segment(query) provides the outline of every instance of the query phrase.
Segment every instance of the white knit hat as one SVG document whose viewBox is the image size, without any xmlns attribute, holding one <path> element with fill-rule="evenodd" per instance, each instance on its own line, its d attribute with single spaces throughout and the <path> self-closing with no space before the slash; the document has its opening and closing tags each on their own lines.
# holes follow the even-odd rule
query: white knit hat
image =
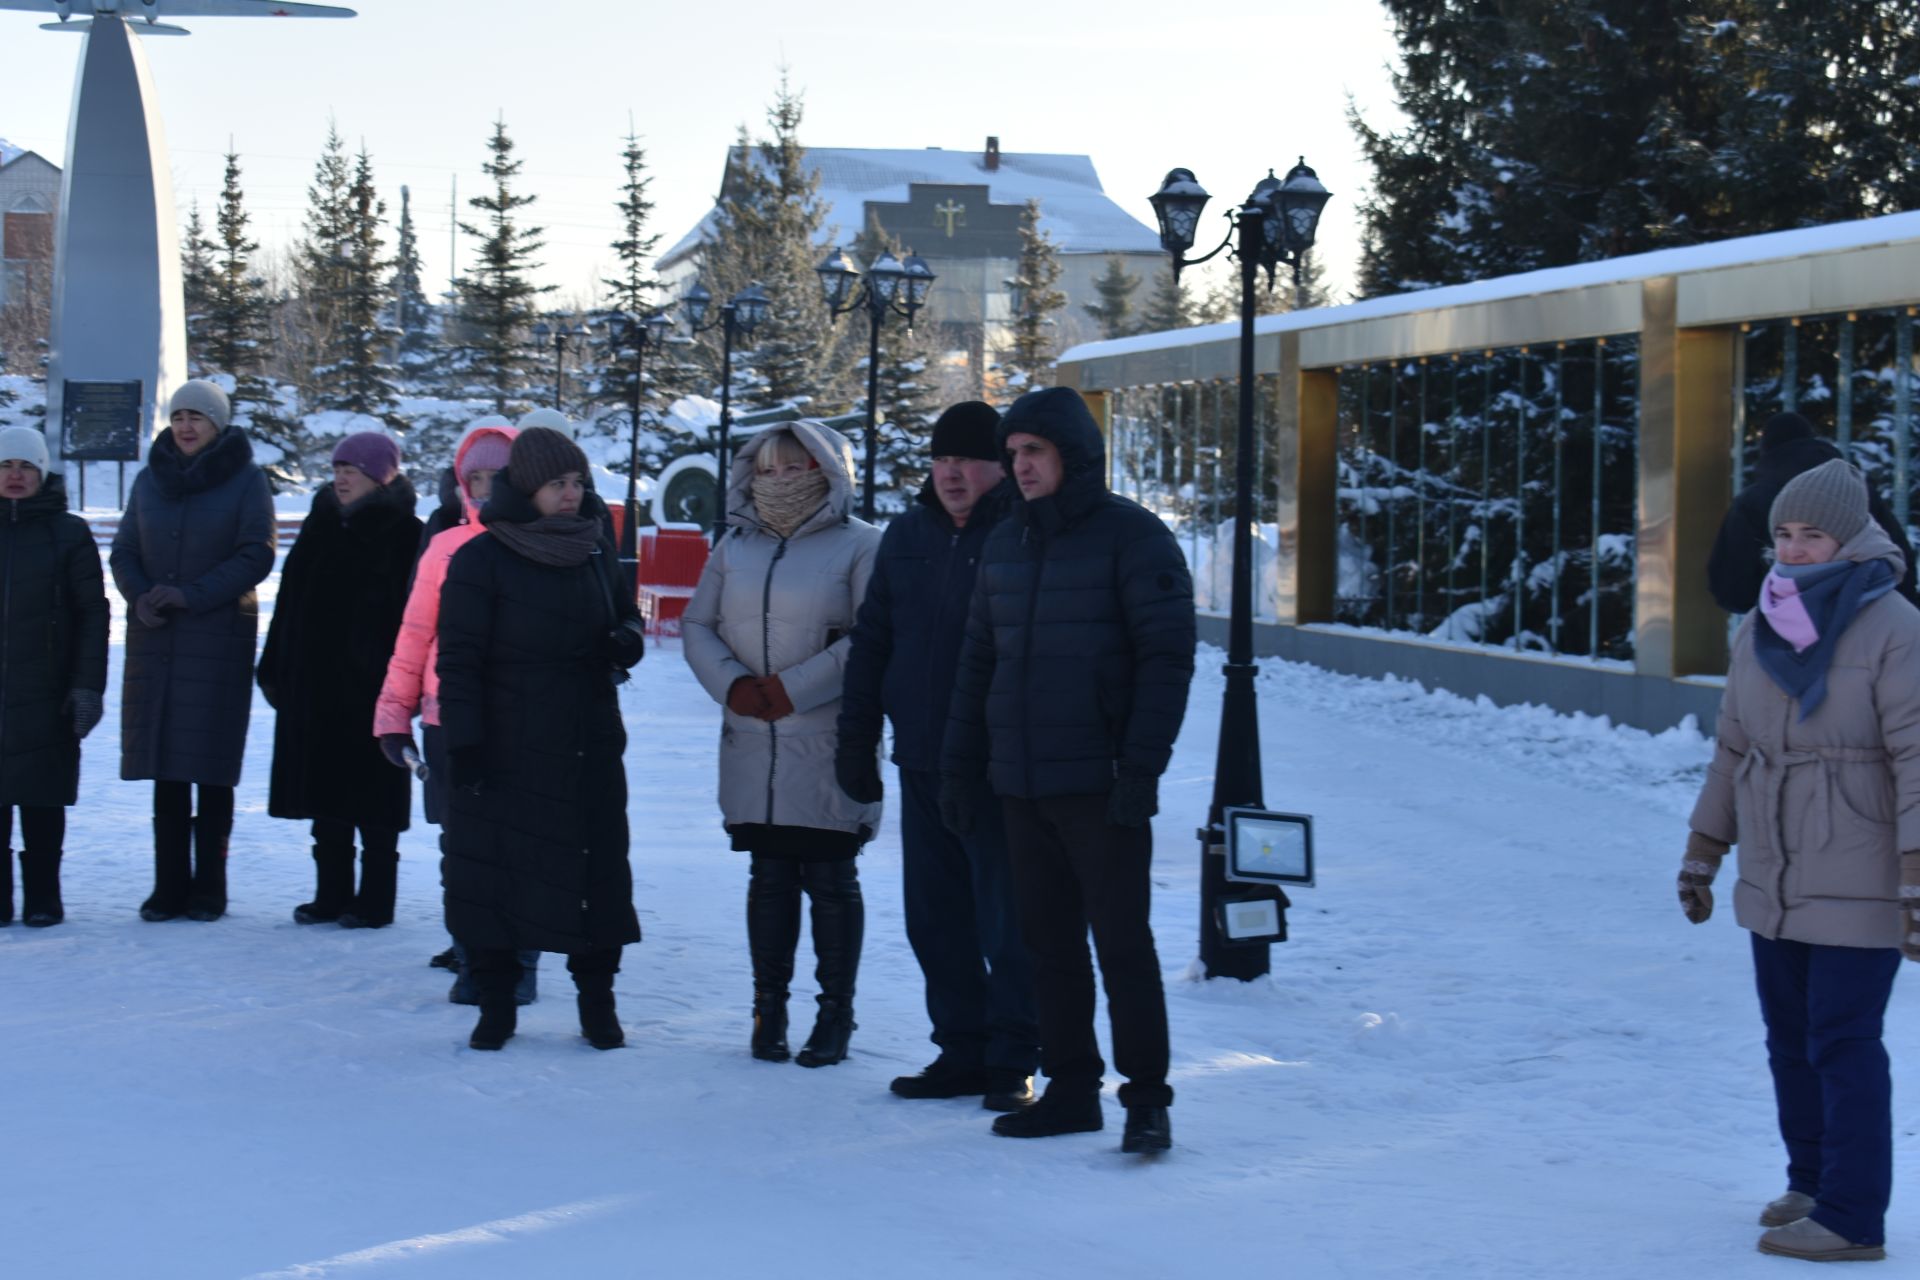
<svg viewBox="0 0 1920 1280">
<path fill-rule="evenodd" d="M 16 460 L 30 463 L 44 475 L 49 471 L 50 455 L 46 440 L 41 432 L 26 426 L 12 426 L 0 432 L 0 462 Z"/>
<path fill-rule="evenodd" d="M 514 425 L 521 430 L 536 427 L 542 427 L 558 431 L 570 440 L 575 437 L 575 428 L 573 422 L 563 413 L 553 408 L 541 407 L 527 411 Z"/>
</svg>

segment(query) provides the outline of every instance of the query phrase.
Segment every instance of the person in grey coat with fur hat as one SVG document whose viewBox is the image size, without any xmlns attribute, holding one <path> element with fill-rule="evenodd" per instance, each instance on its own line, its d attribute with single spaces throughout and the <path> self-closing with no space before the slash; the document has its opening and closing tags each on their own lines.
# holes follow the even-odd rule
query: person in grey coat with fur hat
<svg viewBox="0 0 1920 1280">
<path fill-rule="evenodd" d="M 682 619 L 683 651 L 693 671 L 723 711 L 719 760 L 721 816 L 735 849 L 751 854 L 747 915 L 754 984 L 753 1056 L 765 1060 L 786 1061 L 786 1005 L 798 936 L 801 895 L 809 897 L 819 990 L 817 1023 L 796 1061 L 809 1068 L 839 1062 L 847 1052 L 865 915 L 853 858 L 878 827 L 882 805 L 850 799 L 836 783 L 837 718 L 851 631 L 873 572 L 881 533 L 853 515 L 852 453 L 846 438 L 820 423 L 801 420 L 766 429 L 743 444 L 735 455 L 728 490 L 729 529 L 716 545 Z"/>
<path fill-rule="evenodd" d="M 1738 845 L 1735 920 L 1749 932 L 1781 1132 L 1788 1154 L 1787 1191 L 1762 1210 L 1761 1251 L 1818 1261 L 1881 1259 L 1892 1172 L 1891 1071 L 1881 1036 L 1883 1016 L 1902 955 L 1920 961 L 1920 612 L 1897 593 L 1905 558 L 1871 516 L 1861 472 L 1835 458 L 1788 481 L 1771 506 L 1775 561 L 1735 639 L 1712 764 L 1693 813 L 1678 889 L 1687 919 L 1701 924 L 1713 913 L 1712 885 L 1724 854 Z"/>
<path fill-rule="evenodd" d="M 114 582 L 129 606 L 122 706 L 122 779 L 154 781 L 155 888 L 140 910 L 148 921 L 220 919 L 227 906 L 226 859 L 252 701 L 257 615 L 255 588 L 275 562 L 277 533 L 271 493 L 244 430 L 230 425 L 228 397 L 217 384 L 192 380 L 182 385 L 170 400 L 169 425 L 154 439 L 112 543 L 109 562 Z"/>
</svg>

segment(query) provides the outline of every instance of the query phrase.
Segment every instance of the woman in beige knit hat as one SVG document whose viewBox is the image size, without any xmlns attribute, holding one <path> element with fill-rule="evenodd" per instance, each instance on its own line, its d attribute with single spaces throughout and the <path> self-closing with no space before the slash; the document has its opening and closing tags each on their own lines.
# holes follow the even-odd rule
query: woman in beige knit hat
<svg viewBox="0 0 1920 1280">
<path fill-rule="evenodd" d="M 1882 1259 L 1892 1148 L 1889 1062 L 1881 1039 L 1882 1019 L 1901 957 L 1920 960 L 1920 611 L 1893 591 L 1905 568 L 1902 556 L 1870 515 L 1861 472 L 1837 458 L 1802 474 L 1783 487 L 1773 505 L 1774 563 L 1735 640 L 1708 778 L 1693 812 L 1678 892 L 1688 920 L 1701 924 L 1713 911 L 1711 884 L 1728 847 L 1738 845 L 1735 920 L 1749 931 L 1787 1165 L 1787 1190 L 1761 1211 L 1760 1251 L 1812 1260 Z"/>
</svg>

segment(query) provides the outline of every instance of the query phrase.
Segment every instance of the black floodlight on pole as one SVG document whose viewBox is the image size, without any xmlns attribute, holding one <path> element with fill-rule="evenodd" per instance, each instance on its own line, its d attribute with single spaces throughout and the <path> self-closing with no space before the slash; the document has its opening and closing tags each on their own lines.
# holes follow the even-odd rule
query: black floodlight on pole
<svg viewBox="0 0 1920 1280">
<path fill-rule="evenodd" d="M 696 334 L 720 327 L 723 337 L 723 369 L 716 477 L 717 497 L 712 535 L 716 543 L 724 531 L 726 520 L 726 497 L 731 471 L 730 442 L 731 411 L 730 407 L 731 363 L 735 332 L 748 335 L 764 321 L 772 301 L 756 282 L 743 288 L 721 307 L 719 318 L 709 323 L 705 319 L 711 307 L 712 294 L 697 282 L 682 298 L 691 331 Z"/>
<path fill-rule="evenodd" d="M 638 583 L 637 534 L 639 515 L 637 480 L 639 468 L 638 433 L 641 419 L 644 363 L 646 351 L 664 344 L 672 326 L 672 319 L 663 312 L 657 312 L 644 319 L 627 312 L 616 318 L 615 340 L 619 345 L 631 348 L 633 356 L 630 392 L 630 442 L 629 475 L 625 505 L 625 517 L 621 535 L 620 556 L 630 588 L 637 594 Z"/>
<path fill-rule="evenodd" d="M 884 249 L 867 270 L 863 281 L 842 250 L 836 246 L 815 268 L 831 316 L 836 318 L 864 305 L 870 321 L 862 496 L 862 518 L 871 523 L 875 519 L 877 446 L 878 338 L 882 322 L 889 313 L 903 316 L 910 328 L 917 313 L 925 305 L 936 275 L 921 258 L 909 251 L 904 263 Z"/>
<path fill-rule="evenodd" d="M 1238 419 L 1235 471 L 1236 484 L 1229 650 L 1209 825 L 1201 829 L 1201 958 L 1206 976 L 1250 980 L 1270 972 L 1269 942 L 1285 939 L 1285 895 L 1276 882 L 1236 895 L 1228 887 L 1229 811 L 1262 809 L 1263 787 L 1252 647 L 1252 545 L 1256 383 L 1254 353 L 1257 272 L 1266 268 L 1270 284 L 1279 263 L 1293 263 L 1297 276 L 1301 256 L 1311 247 L 1320 212 L 1331 196 L 1303 160 L 1283 181 L 1269 174 L 1239 207 L 1226 214 L 1231 226 L 1225 239 L 1202 257 L 1188 258 L 1208 196 L 1190 169 L 1173 168 L 1150 200 L 1159 224 L 1162 245 L 1172 257 L 1175 279 L 1183 267 L 1204 263 L 1232 246 L 1241 274 Z"/>
</svg>

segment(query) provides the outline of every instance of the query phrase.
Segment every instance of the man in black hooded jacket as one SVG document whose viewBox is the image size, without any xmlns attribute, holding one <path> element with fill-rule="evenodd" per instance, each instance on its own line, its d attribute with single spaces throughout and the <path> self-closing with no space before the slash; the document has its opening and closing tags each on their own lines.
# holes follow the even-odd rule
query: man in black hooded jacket
<svg viewBox="0 0 1920 1280">
<path fill-rule="evenodd" d="M 1118 1093 L 1128 1113 L 1122 1151 L 1153 1154 L 1170 1146 L 1167 1021 L 1161 974 L 1149 922 L 1151 830 L 1158 788 L 1184 715 L 1196 644 L 1193 584 L 1178 544 L 1162 520 L 1106 488 L 1103 440 L 1086 403 L 1070 388 L 1050 388 L 1025 394 L 1008 409 L 999 430 L 1020 495 L 1009 518 L 994 529 L 984 550 L 942 752 L 942 817 L 961 834 L 983 820 L 997 794 L 1007 828 L 1021 927 L 1033 959 L 1046 1093 L 1034 1106 L 998 1117 L 992 1128 L 1003 1136 L 1036 1137 L 1101 1129 L 1102 1062 L 1095 1034 L 1093 972 L 1086 939 L 1091 926 L 1109 1006 L 1115 1065 L 1126 1079 Z"/>
<path fill-rule="evenodd" d="M 1770 417 L 1763 431 L 1755 475 L 1734 498 L 1724 518 L 1708 562 L 1709 589 L 1722 608 L 1733 615 L 1754 609 L 1770 564 L 1767 555 L 1774 543 L 1769 511 L 1777 494 L 1791 478 L 1842 455 L 1835 444 L 1815 436 L 1811 423 L 1798 413 L 1786 412 Z M 1896 589 L 1917 606 L 1915 557 L 1906 532 L 1881 498 L 1869 489 L 1869 512 L 1904 555 L 1907 567 Z"/>
</svg>

